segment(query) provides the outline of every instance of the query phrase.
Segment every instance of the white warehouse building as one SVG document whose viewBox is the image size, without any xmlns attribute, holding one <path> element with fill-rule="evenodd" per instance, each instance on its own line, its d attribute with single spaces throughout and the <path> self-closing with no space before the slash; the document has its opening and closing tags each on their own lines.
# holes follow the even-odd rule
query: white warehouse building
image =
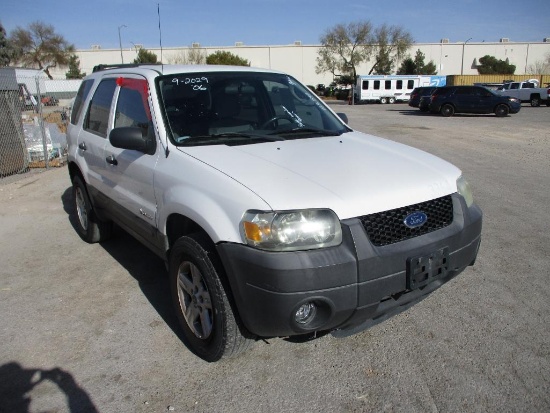
<svg viewBox="0 0 550 413">
<path fill-rule="evenodd" d="M 425 55 L 425 63 L 432 61 L 436 65 L 439 75 L 478 75 L 477 67 L 480 58 L 486 55 L 490 55 L 502 60 L 508 59 L 510 64 L 516 65 L 516 74 L 530 74 L 536 64 L 546 61 L 550 56 L 550 38 L 546 38 L 539 42 L 512 42 L 505 38 L 497 42 L 463 42 L 453 43 L 444 38 L 438 43 L 418 43 L 411 46 L 408 54 L 413 58 L 418 49 Z M 220 50 L 230 52 L 251 62 L 251 66 L 283 71 L 292 75 L 305 84 L 315 85 L 320 83 L 327 84 L 333 81 L 332 74 L 328 73 L 317 74 L 315 68 L 320 45 L 303 45 L 298 41 L 291 45 L 269 46 L 248 46 L 238 42 L 232 47 L 203 47 L 196 42 L 190 47 L 178 47 L 156 48 L 147 48 L 147 50 L 156 54 L 160 62 L 171 63 L 180 60 L 191 51 L 206 56 Z M 80 72 L 91 73 L 94 66 L 101 64 L 131 63 L 136 58 L 140 45 L 131 48 L 115 49 L 102 49 L 100 45 L 94 45 L 91 49 L 75 51 L 80 60 Z M 365 62 L 357 68 L 357 74 L 368 74 L 374 62 Z M 55 78 L 64 79 L 67 68 L 58 68 L 51 73 Z M 401 63 L 397 62 L 395 70 Z"/>
</svg>

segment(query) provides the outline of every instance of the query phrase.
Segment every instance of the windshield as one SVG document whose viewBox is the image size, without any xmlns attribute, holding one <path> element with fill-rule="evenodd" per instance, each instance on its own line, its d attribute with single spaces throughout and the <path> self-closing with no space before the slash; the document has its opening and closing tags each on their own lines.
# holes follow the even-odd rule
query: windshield
<svg viewBox="0 0 550 413">
<path fill-rule="evenodd" d="M 201 73 L 185 73 L 161 77 L 158 83 L 165 116 L 173 142 L 181 146 L 220 144 L 241 144 L 332 135 L 339 135 L 349 130 L 335 115 L 322 104 L 314 94 L 288 75 L 256 72 L 203 72 Z"/>
</svg>

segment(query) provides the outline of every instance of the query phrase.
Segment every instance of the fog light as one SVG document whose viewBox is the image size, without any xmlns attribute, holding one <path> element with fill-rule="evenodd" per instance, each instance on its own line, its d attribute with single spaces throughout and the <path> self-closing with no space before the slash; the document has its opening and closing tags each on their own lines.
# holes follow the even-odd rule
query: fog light
<svg viewBox="0 0 550 413">
<path fill-rule="evenodd" d="M 308 323 L 311 319 L 313 319 L 316 313 L 316 307 L 314 303 L 313 302 L 309 302 L 299 307 L 295 314 L 295 321 L 300 324 L 304 324 Z"/>
</svg>

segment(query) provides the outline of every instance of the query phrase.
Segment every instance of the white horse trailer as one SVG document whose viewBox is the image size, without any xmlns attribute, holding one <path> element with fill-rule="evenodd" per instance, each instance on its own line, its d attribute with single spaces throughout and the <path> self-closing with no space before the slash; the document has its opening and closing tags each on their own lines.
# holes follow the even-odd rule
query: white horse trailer
<svg viewBox="0 0 550 413">
<path fill-rule="evenodd" d="M 360 103 L 373 102 L 386 103 L 405 102 L 409 100 L 412 90 L 417 87 L 424 86 L 444 86 L 446 83 L 446 76 L 414 75 L 358 75 L 355 91 L 355 102 Z"/>
</svg>

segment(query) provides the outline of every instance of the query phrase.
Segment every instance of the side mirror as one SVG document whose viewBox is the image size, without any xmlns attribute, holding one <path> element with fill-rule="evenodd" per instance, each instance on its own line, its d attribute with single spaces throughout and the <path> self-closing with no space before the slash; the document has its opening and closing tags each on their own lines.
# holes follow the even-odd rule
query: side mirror
<svg viewBox="0 0 550 413">
<path fill-rule="evenodd" d="M 343 121 L 344 121 L 344 123 L 348 124 L 348 118 L 346 114 L 344 113 L 337 113 L 338 117 Z"/>
<path fill-rule="evenodd" d="M 143 137 L 143 130 L 138 127 L 120 127 L 112 130 L 109 135 L 109 140 L 113 147 L 122 149 L 135 150 L 148 154 L 154 154 L 156 147 L 156 142 L 153 140 L 149 140 Z"/>
</svg>

